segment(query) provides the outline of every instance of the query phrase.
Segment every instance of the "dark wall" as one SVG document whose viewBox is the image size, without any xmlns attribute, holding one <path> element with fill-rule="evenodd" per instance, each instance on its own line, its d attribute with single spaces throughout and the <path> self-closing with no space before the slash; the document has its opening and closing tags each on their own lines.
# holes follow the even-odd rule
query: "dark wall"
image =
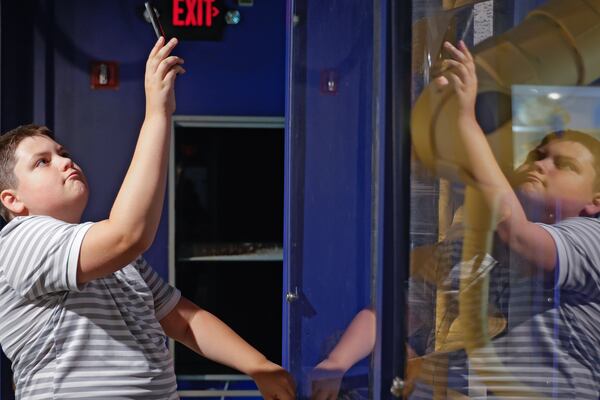
<svg viewBox="0 0 600 400">
<path fill-rule="evenodd" d="M 33 70 L 22 74 L 23 87 L 33 86 L 33 119 L 38 123 L 53 125 L 57 138 L 74 154 L 90 181 L 92 195 L 83 220 L 97 220 L 106 218 L 127 169 L 144 115 L 143 73 L 147 54 L 155 39 L 151 26 L 140 17 L 143 0 L 107 0 L 100 2 L 73 0 L 48 1 L 38 0 L 36 13 L 44 17 L 37 21 L 33 36 Z M 187 73 L 179 78 L 177 84 L 177 115 L 235 115 L 282 116 L 284 107 L 285 2 L 278 0 L 260 0 L 252 7 L 240 8 L 242 20 L 239 25 L 227 27 L 221 42 L 182 42 L 175 52 L 186 60 Z M 119 61 L 121 82 L 117 90 L 92 90 L 90 86 L 89 65 L 92 60 Z M 167 275 L 167 225 L 166 206 L 156 240 L 146 257 L 163 276 Z"/>
<path fill-rule="evenodd" d="M 2 63 L 0 70 L 0 85 L 1 91 L 0 114 L 0 127 L 3 131 L 13 127 L 21 121 L 27 121 L 32 119 L 33 105 L 32 93 L 33 89 L 32 79 L 27 79 L 19 85 L 9 84 L 18 76 L 33 76 L 33 22 L 30 17 L 34 15 L 34 4 L 30 1 L 14 2 L 4 1 L 1 4 L 1 11 L 3 16 L 12 16 L 8 18 L 2 18 L 0 26 L 0 37 L 2 41 L 0 48 L 0 59 Z"/>
</svg>

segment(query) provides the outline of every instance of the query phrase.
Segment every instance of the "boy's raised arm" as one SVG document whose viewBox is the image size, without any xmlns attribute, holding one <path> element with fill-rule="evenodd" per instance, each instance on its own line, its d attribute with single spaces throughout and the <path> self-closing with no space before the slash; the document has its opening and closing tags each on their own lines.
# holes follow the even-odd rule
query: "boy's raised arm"
<svg viewBox="0 0 600 400">
<path fill-rule="evenodd" d="M 458 102 L 457 124 L 460 144 L 465 150 L 468 172 L 490 207 L 498 210 L 500 215 L 497 231 L 501 238 L 515 251 L 529 261 L 546 270 L 554 270 L 556 262 L 556 245 L 548 232 L 538 225 L 529 221 L 514 191 L 498 164 L 484 134 L 475 117 L 475 104 L 477 93 L 477 79 L 473 57 L 462 40 L 457 48 L 447 41 L 444 45 L 453 58 L 444 61 L 448 68 L 443 76 L 436 78 L 436 83 L 440 86 L 450 85 L 456 94 Z"/>
<path fill-rule="evenodd" d="M 162 210 L 166 185 L 171 119 L 175 106 L 174 84 L 177 75 L 186 71 L 180 66 L 184 62 L 181 58 L 170 55 L 177 42 L 175 38 L 166 43 L 161 37 L 150 52 L 146 65 L 145 77 L 146 113 L 131 163 L 108 218 L 93 225 L 86 234 L 81 247 L 77 275 L 78 285 L 112 273 L 132 261 L 152 244 L 157 230 Z"/>
</svg>

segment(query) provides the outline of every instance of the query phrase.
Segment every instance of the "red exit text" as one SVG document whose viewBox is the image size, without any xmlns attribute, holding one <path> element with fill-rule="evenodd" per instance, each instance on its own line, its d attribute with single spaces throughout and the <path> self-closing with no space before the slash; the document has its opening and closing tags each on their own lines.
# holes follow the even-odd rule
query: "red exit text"
<svg viewBox="0 0 600 400">
<path fill-rule="evenodd" d="M 172 20 L 173 26 L 200 26 L 211 27 L 213 24 L 213 18 L 217 16 L 220 12 L 218 8 L 214 6 L 215 0 L 172 0 L 173 11 L 172 16 Z"/>
</svg>

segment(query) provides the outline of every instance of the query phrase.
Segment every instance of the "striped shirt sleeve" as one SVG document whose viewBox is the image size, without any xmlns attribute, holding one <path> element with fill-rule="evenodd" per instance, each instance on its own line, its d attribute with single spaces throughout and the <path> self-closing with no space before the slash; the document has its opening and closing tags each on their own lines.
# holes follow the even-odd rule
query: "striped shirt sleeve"
<svg viewBox="0 0 600 400">
<path fill-rule="evenodd" d="M 557 286 L 563 289 L 576 291 L 591 297 L 596 297 L 600 295 L 600 219 L 585 217 L 571 218 L 554 225 L 540 225 L 550 233 L 556 245 L 557 251 Z"/>
<path fill-rule="evenodd" d="M 80 248 L 86 232 L 92 225 L 91 223 L 79 224 L 71 224 L 46 216 L 33 216 L 21 218 L 14 222 L 7 234 L 12 236 L 10 240 L 6 240 L 2 249 L 4 261 L 3 272 L 7 282 L 20 296 L 31 299 L 54 293 L 68 291 L 79 291 L 77 284 L 77 270 Z"/>
<path fill-rule="evenodd" d="M 154 300 L 154 306 L 156 319 L 159 321 L 172 311 L 179 301 L 181 297 L 181 294 L 179 290 L 165 282 L 147 262 L 143 257 L 139 257 L 134 264 L 142 277 L 152 292 Z"/>
</svg>

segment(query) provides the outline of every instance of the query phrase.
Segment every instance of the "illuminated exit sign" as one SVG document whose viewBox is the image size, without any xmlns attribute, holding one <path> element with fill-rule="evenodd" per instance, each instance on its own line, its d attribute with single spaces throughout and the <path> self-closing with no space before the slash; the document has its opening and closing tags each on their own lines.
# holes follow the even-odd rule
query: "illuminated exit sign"
<svg viewBox="0 0 600 400">
<path fill-rule="evenodd" d="M 223 0 L 161 0 L 156 3 L 156 7 L 159 12 L 159 18 L 167 36 L 172 37 L 176 37 L 182 40 L 221 40 L 225 24 L 225 15 L 227 11 L 224 6 Z"/>
<path fill-rule="evenodd" d="M 219 8 L 215 6 L 215 0 L 172 0 L 173 9 L 172 12 L 172 22 L 173 26 L 180 27 L 184 26 L 191 27 L 205 27 L 209 28 L 213 26 L 215 20 L 221 12 Z"/>
</svg>

